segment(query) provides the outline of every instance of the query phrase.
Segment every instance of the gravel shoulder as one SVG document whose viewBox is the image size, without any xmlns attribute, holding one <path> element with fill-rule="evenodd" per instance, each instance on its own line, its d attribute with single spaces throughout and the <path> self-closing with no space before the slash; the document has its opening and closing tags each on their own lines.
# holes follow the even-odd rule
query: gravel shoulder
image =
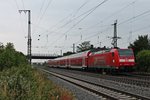
<svg viewBox="0 0 150 100">
<path fill-rule="evenodd" d="M 48 78 L 49 79 L 58 85 L 64 88 L 65 88 L 70 91 L 75 95 L 75 99 L 78 100 L 102 100 L 105 99 L 97 95 L 92 93 L 93 92 L 86 91 L 86 90 L 79 87 L 75 85 L 65 81 L 61 79 L 51 75 L 49 75 Z"/>
</svg>

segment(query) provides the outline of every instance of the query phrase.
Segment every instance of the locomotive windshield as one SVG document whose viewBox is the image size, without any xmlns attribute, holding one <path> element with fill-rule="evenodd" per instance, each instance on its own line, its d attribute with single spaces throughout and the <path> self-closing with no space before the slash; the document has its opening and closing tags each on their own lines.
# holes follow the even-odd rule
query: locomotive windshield
<svg viewBox="0 0 150 100">
<path fill-rule="evenodd" d="M 118 49 L 119 55 L 122 56 L 133 56 L 133 51 L 130 49 Z"/>
</svg>

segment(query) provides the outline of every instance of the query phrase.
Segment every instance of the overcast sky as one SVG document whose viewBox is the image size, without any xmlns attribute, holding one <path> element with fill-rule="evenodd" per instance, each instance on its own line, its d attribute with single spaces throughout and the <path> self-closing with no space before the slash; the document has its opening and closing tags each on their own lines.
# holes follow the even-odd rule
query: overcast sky
<svg viewBox="0 0 150 100">
<path fill-rule="evenodd" d="M 46 54 L 49 53 L 54 54 L 52 53 L 60 54 L 61 49 L 64 52 L 68 51 L 72 51 L 72 46 L 74 42 L 76 46 L 84 41 L 90 41 L 95 47 L 102 46 L 111 47 L 111 41 L 112 41 L 109 37 L 113 37 L 113 27 L 112 25 L 116 19 L 118 22 L 118 29 L 117 27 L 118 36 L 122 38 L 118 42 L 118 47 L 125 48 L 136 39 L 137 39 L 138 35 L 146 35 L 146 34 L 150 35 L 150 0 L 0 0 L 0 40 L 4 45 L 8 42 L 14 43 L 16 50 L 20 51 L 26 54 L 27 50 L 27 24 L 28 14 L 23 13 L 19 14 L 18 10 L 31 10 L 31 20 L 32 26 L 31 24 L 32 36 L 32 53 L 42 53 Z"/>
</svg>

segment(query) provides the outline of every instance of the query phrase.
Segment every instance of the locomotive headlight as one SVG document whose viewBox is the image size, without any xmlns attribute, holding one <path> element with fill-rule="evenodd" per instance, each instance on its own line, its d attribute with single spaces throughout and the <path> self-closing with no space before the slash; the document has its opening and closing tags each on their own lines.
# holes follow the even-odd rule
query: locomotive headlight
<svg viewBox="0 0 150 100">
<path fill-rule="evenodd" d="M 116 60 L 113 60 L 113 64 L 115 61 Z"/>
<path fill-rule="evenodd" d="M 129 62 L 135 62 L 135 60 L 133 59 L 129 59 Z"/>
<path fill-rule="evenodd" d="M 122 62 L 125 62 L 125 59 L 121 59 L 118 61 Z"/>
</svg>

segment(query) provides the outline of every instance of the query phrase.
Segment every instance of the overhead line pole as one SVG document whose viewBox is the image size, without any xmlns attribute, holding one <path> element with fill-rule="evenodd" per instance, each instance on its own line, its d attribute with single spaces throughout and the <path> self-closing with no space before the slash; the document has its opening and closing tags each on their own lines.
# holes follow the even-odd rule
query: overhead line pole
<svg viewBox="0 0 150 100">
<path fill-rule="evenodd" d="M 28 36 L 27 49 L 27 55 L 29 63 L 30 65 L 31 63 L 31 59 L 32 61 L 31 57 L 32 53 L 31 52 L 31 44 L 32 46 L 31 41 L 32 41 L 31 36 L 31 14 L 30 10 L 19 10 L 19 13 L 24 12 L 24 13 L 28 12 Z"/>
<path fill-rule="evenodd" d="M 114 24 L 114 35 L 113 39 L 114 43 L 114 47 L 117 47 L 117 19 Z"/>
<path fill-rule="evenodd" d="M 73 42 L 73 53 L 75 53 L 75 44 Z"/>
<path fill-rule="evenodd" d="M 112 45 L 115 47 L 113 48 L 117 48 L 117 40 L 121 38 L 119 37 L 117 37 L 117 21 L 116 19 L 113 25 L 114 25 L 114 37 L 112 37 L 113 40 Z"/>
</svg>

